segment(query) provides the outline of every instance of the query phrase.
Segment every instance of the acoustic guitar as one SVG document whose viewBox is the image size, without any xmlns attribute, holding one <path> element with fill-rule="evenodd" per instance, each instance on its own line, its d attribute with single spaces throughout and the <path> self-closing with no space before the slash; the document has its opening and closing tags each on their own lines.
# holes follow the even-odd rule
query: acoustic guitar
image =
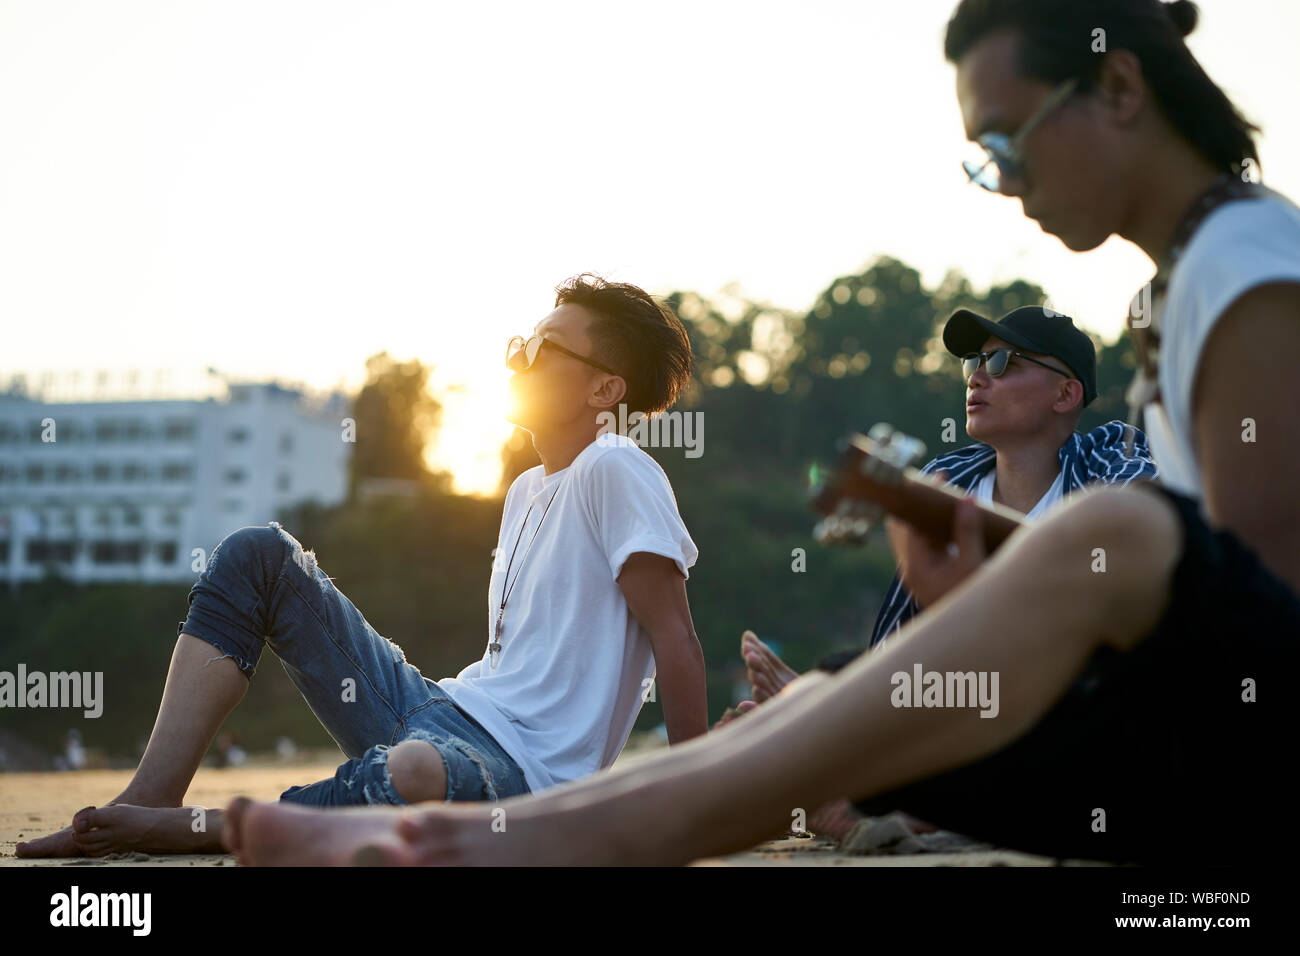
<svg viewBox="0 0 1300 956">
<path fill-rule="evenodd" d="M 967 494 L 914 467 L 926 458 L 925 444 L 882 423 L 873 427 L 866 436 L 853 434 L 839 442 L 837 461 L 827 475 L 813 474 L 812 508 L 824 516 L 814 530 L 814 536 L 820 544 L 864 543 L 872 528 L 881 522 L 886 514 L 902 519 L 940 546 L 951 542 L 955 504 L 968 498 Z M 1024 515 L 1002 505 L 976 503 L 981 515 L 984 546 L 990 554 L 1024 523 Z"/>
</svg>

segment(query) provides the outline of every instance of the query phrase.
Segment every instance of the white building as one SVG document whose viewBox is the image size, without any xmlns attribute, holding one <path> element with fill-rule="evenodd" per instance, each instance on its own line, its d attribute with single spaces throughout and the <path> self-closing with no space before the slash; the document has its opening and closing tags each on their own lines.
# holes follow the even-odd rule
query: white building
<svg viewBox="0 0 1300 956">
<path fill-rule="evenodd" d="M 223 536 L 241 527 L 280 519 L 286 508 L 310 499 L 328 507 L 345 500 L 351 443 L 341 423 L 349 413 L 347 398 L 341 392 L 319 399 L 273 384 L 230 384 L 228 399 L 91 402 L 42 402 L 11 393 L 0 395 L 0 580 L 13 584 L 41 577 L 49 565 L 71 580 L 152 582 L 194 580 L 195 548 L 208 555 Z"/>
</svg>

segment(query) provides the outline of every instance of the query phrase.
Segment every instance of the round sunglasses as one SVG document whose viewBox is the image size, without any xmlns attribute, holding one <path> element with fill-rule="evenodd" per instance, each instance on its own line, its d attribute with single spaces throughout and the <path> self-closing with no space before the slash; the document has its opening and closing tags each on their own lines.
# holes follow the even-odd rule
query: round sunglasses
<svg viewBox="0 0 1300 956">
<path fill-rule="evenodd" d="M 998 132 L 987 132 L 980 136 L 976 142 L 984 149 L 986 156 L 983 162 L 964 161 L 963 167 L 970 181 L 991 192 L 1000 192 L 1003 179 L 1012 178 L 1023 178 L 1024 144 L 1029 134 L 1049 115 L 1068 100 L 1078 88 L 1080 80 L 1076 77 L 1065 80 L 1046 98 L 1038 110 L 1014 133 L 1009 136 Z"/>
<path fill-rule="evenodd" d="M 609 374 L 616 375 L 620 374 L 612 369 L 587 357 L 572 351 L 540 335 L 535 334 L 528 338 L 517 335 L 511 338 L 508 343 L 506 361 L 507 367 L 516 371 L 526 370 L 533 365 L 543 345 L 579 360 Z"/>
<path fill-rule="evenodd" d="M 1010 348 L 999 348 L 988 352 L 973 352 L 963 356 L 961 365 L 963 378 L 968 381 L 975 373 L 981 364 L 985 364 L 990 377 L 997 378 L 1005 372 L 1012 357 L 1016 357 L 1049 369 L 1068 378 L 1074 378 L 1072 373 L 1065 372 L 1041 361 Z"/>
</svg>

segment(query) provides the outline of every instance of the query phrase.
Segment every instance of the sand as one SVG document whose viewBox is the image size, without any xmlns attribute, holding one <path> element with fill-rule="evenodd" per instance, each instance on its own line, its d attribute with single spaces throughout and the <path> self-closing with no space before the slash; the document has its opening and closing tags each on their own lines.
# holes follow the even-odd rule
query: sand
<svg viewBox="0 0 1300 956">
<path fill-rule="evenodd" d="M 233 858 L 226 854 L 191 854 L 157 855 L 125 853 L 96 858 L 26 860 L 14 856 L 15 843 L 62 829 L 78 809 L 110 799 L 122 790 L 130 777 L 130 771 L 91 770 L 61 773 L 0 773 L 0 866 L 235 866 Z M 975 852 L 880 856 L 850 855 L 839 851 L 835 842 L 821 836 L 770 841 L 746 852 L 696 861 L 695 866 L 1057 866 L 1054 859 L 1005 850 Z M 288 787 L 332 776 L 338 760 L 321 760 L 314 762 L 270 763 L 227 769 L 202 768 L 187 793 L 186 804 L 222 808 L 237 794 L 273 801 Z"/>
</svg>

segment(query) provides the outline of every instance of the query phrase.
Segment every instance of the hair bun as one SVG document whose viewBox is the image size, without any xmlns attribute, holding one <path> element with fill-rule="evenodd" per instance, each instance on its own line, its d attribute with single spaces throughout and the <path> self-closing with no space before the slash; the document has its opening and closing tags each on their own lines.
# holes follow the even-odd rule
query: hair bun
<svg viewBox="0 0 1300 956">
<path fill-rule="evenodd" d="M 1190 0 L 1174 0 L 1174 2 L 1164 4 L 1164 9 L 1170 17 L 1182 36 L 1186 37 L 1194 30 L 1198 20 L 1198 7 Z"/>
</svg>

